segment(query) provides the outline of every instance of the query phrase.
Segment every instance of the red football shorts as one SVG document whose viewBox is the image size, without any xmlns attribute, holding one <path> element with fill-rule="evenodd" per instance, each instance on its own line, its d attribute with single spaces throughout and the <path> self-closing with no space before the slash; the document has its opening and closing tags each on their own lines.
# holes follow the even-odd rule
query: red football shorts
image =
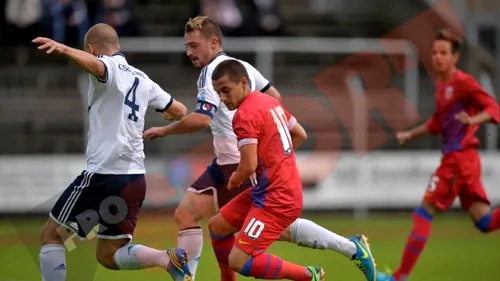
<svg viewBox="0 0 500 281">
<path fill-rule="evenodd" d="M 438 168 L 435 173 L 431 176 L 424 199 L 427 202 L 434 205 L 445 212 L 453 203 L 457 196 L 459 197 L 463 210 L 468 211 L 472 204 L 479 201 L 480 202 L 490 203 L 487 196 L 481 180 L 481 164 L 480 157 L 477 151 L 473 149 L 469 149 L 464 151 L 448 153 L 444 155 Z"/>
<path fill-rule="evenodd" d="M 221 216 L 232 226 L 240 230 L 239 234 L 236 241 L 235 246 L 252 256 L 256 256 L 266 251 L 272 243 L 278 239 L 284 230 L 300 216 L 302 209 L 292 205 L 291 208 L 283 207 L 278 210 L 278 208 L 260 207 L 253 203 L 251 196 L 251 188 L 246 190 L 233 199 L 220 210 Z"/>
</svg>

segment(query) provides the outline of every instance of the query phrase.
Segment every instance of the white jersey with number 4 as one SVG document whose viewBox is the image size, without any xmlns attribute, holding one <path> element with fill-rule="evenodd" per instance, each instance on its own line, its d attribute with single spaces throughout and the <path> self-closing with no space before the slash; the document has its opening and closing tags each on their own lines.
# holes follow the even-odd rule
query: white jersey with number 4
<svg viewBox="0 0 500 281">
<path fill-rule="evenodd" d="M 225 165 L 239 163 L 240 157 L 239 151 L 237 145 L 237 140 L 232 127 L 232 121 L 235 111 L 229 111 L 227 107 L 222 103 L 217 93 L 214 89 L 212 83 L 212 73 L 219 63 L 226 60 L 235 58 L 228 56 L 224 53 L 219 53 L 209 64 L 202 69 L 197 84 L 198 88 L 197 105 L 195 112 L 205 114 L 212 118 L 211 129 L 214 138 L 213 142 L 218 165 Z M 271 87 L 271 83 L 256 69 L 251 65 L 245 61 L 237 60 L 244 65 L 249 76 L 250 82 L 250 86 L 252 91 L 256 90 L 264 92 Z"/>
<path fill-rule="evenodd" d="M 88 109 L 89 127 L 86 154 L 88 171 L 101 174 L 145 174 L 142 133 L 144 129 L 146 111 L 149 105 L 159 111 L 163 111 L 172 104 L 173 98 L 143 72 L 129 65 L 123 54 L 119 53 L 112 56 L 99 56 L 99 60 L 103 62 L 106 68 L 106 79 L 101 80 L 90 74 L 90 84 L 88 94 Z"/>
</svg>

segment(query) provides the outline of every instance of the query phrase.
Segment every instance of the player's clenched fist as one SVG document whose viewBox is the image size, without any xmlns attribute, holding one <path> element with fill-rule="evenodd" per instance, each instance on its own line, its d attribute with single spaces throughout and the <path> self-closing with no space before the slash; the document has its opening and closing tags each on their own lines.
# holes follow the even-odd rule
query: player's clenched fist
<svg viewBox="0 0 500 281">
<path fill-rule="evenodd" d="M 454 117 L 462 123 L 466 125 L 471 125 L 473 123 L 470 115 L 463 111 L 461 112 Z"/>
<path fill-rule="evenodd" d="M 227 187 L 228 190 L 232 190 L 233 189 L 241 186 L 242 184 L 242 182 L 236 182 L 234 179 L 235 172 L 234 174 L 234 171 L 229 179 Z"/>
<path fill-rule="evenodd" d="M 396 137 L 398 141 L 400 144 L 404 144 L 405 143 L 411 139 L 411 134 L 409 132 L 403 131 L 401 131 L 396 133 Z"/>
<path fill-rule="evenodd" d="M 39 45 L 38 48 L 40 50 L 47 50 L 45 53 L 50 54 L 55 51 L 60 54 L 63 54 L 67 46 L 58 42 L 55 41 L 49 38 L 42 37 L 38 37 L 33 40 L 32 39 L 32 43 Z"/>
<path fill-rule="evenodd" d="M 143 135 L 143 139 L 148 139 L 153 140 L 159 138 L 164 137 L 167 135 L 166 128 L 164 127 L 152 127 L 144 132 Z"/>
</svg>

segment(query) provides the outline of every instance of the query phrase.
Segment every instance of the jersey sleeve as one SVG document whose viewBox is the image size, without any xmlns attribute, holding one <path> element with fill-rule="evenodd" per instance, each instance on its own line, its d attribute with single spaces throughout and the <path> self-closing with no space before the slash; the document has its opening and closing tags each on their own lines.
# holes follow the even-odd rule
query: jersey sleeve
<svg viewBox="0 0 500 281">
<path fill-rule="evenodd" d="M 461 86 L 463 91 L 463 97 L 466 102 L 470 102 L 491 116 L 491 123 L 498 124 L 500 117 L 499 107 L 498 104 L 494 98 L 486 92 L 472 76 L 469 76 L 463 79 Z"/>
<path fill-rule="evenodd" d="M 233 121 L 233 130 L 237 138 L 238 144 L 238 148 L 250 144 L 257 144 L 259 138 L 261 134 L 262 128 L 261 123 L 262 123 L 260 115 L 256 114 L 256 113 L 243 110 L 238 110 L 234 116 Z"/>
<path fill-rule="evenodd" d="M 198 82 L 198 87 L 197 102 L 195 112 L 197 113 L 204 114 L 212 118 L 213 118 L 215 114 L 220 103 L 220 99 L 213 87 L 211 78 L 212 74 L 212 70 L 207 67 L 202 70 Z"/>
<path fill-rule="evenodd" d="M 247 63 L 247 67 L 249 74 L 249 75 L 253 76 L 255 82 L 255 86 L 254 90 L 264 93 L 265 92 L 272 86 L 271 82 L 264 77 L 258 70 L 251 65 Z"/>
<path fill-rule="evenodd" d="M 117 66 L 116 64 L 110 57 L 100 55 L 102 56 L 98 56 L 98 59 L 104 64 L 105 68 L 105 78 L 103 79 L 96 77 L 92 75 L 96 80 L 98 82 L 104 84 L 108 84 L 113 83 L 114 78 L 116 71 Z"/>
<path fill-rule="evenodd" d="M 149 101 L 149 106 L 153 107 L 157 112 L 163 112 L 169 108 L 172 104 L 174 100 L 171 96 L 170 94 L 169 94 L 161 88 L 158 84 L 151 80 L 148 81 L 152 84 L 151 85 Z"/>
</svg>

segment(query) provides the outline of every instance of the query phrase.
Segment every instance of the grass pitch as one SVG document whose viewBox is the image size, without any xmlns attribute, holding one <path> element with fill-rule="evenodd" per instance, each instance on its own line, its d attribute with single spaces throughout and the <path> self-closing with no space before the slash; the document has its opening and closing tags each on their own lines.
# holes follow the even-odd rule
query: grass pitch
<svg viewBox="0 0 500 281">
<path fill-rule="evenodd" d="M 493 281 L 500 281 L 500 233 L 485 235 L 475 230 L 469 219 L 464 216 L 450 215 L 436 218 L 433 227 L 432 236 L 410 280 L 435 281 L 468 281 L 472 280 Z M 314 215 L 306 217 L 342 235 L 349 236 L 356 233 L 363 233 L 370 238 L 372 251 L 380 269 L 387 265 L 394 268 L 398 265 L 404 244 L 411 227 L 411 214 L 398 214 L 396 215 L 374 216 L 365 220 L 354 220 L 350 217 L 331 215 Z M 9 220 L 0 220 L 0 281 L 30 281 L 41 280 L 38 265 L 39 241 L 39 231 L 46 219 L 21 219 Z M 109 271 L 97 265 L 94 256 L 95 240 L 81 242 L 75 241 L 74 245 L 67 245 L 71 250 L 67 255 L 68 281 L 140 281 L 144 280 L 151 281 L 170 280 L 169 276 L 159 268 L 142 271 Z M 305 265 L 318 264 L 325 268 L 328 280 L 351 281 L 364 281 L 363 275 L 343 256 L 331 251 L 309 249 L 283 242 L 276 242 L 269 251 L 289 261 Z M 134 242 L 158 248 L 175 247 L 176 235 L 175 225 L 171 216 L 163 215 L 143 215 L 139 220 Z M 218 267 L 207 239 L 198 270 L 197 281 L 218 281 Z M 251 280 L 239 276 L 239 280 Z"/>
</svg>

